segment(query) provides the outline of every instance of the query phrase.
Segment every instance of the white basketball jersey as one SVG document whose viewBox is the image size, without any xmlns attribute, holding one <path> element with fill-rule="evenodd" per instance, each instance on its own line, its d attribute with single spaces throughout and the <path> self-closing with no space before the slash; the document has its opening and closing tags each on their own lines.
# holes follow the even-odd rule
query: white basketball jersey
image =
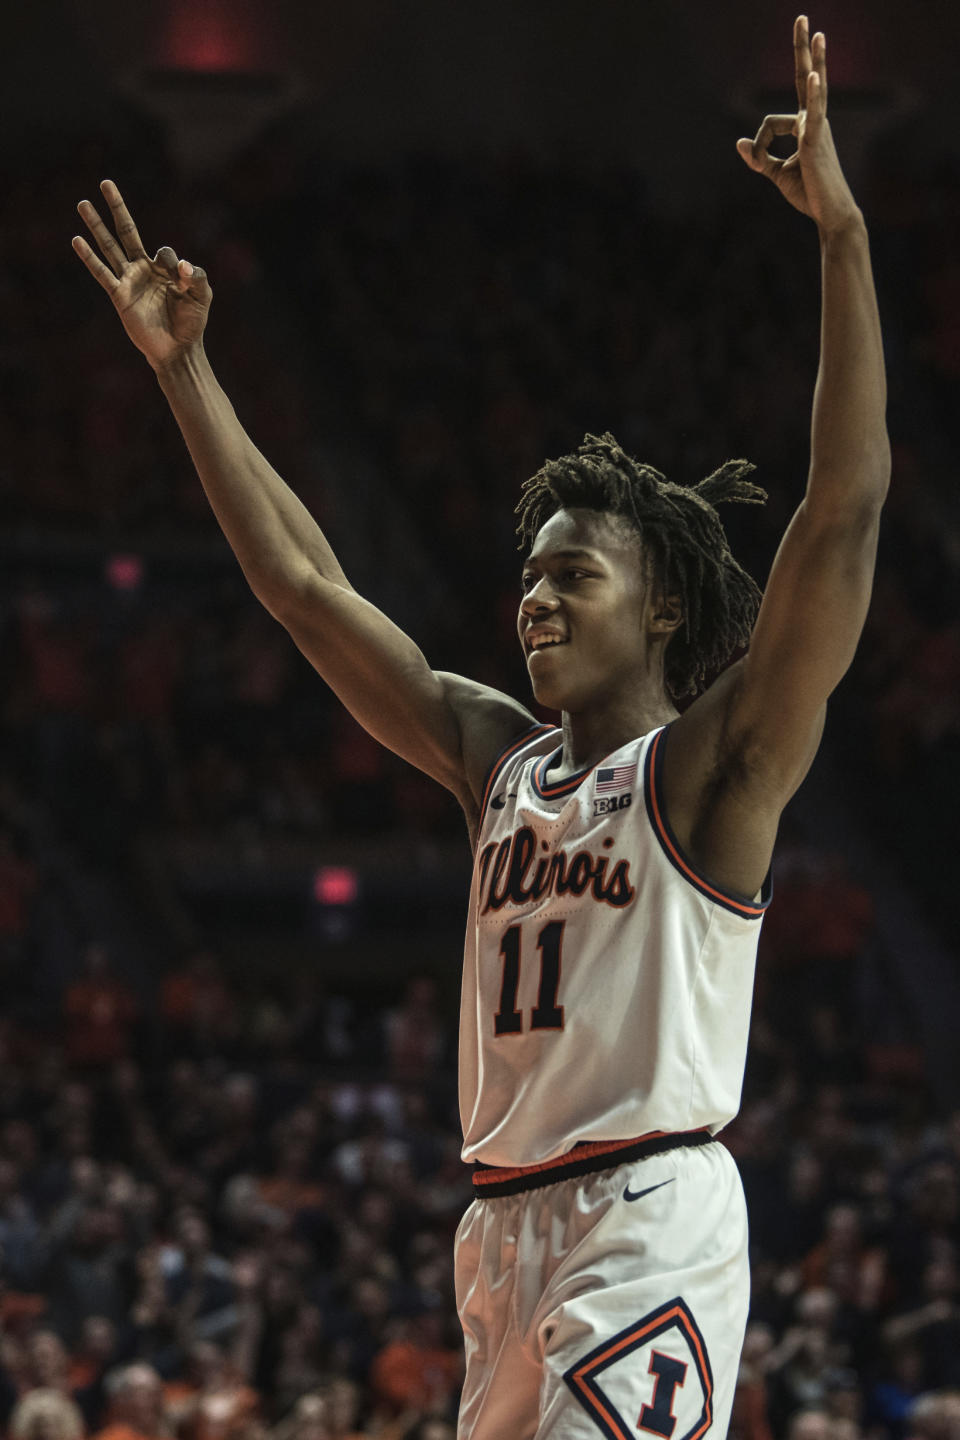
<svg viewBox="0 0 960 1440">
<path fill-rule="evenodd" d="M 465 950 L 460 1033 L 460 1098 L 465 1160 L 503 1167 L 530 1166 L 562 1156 L 579 1143 L 702 1129 L 720 1130 L 739 1110 L 760 922 L 769 898 L 768 884 L 755 902 L 721 892 L 684 857 L 663 810 L 661 772 L 669 726 L 629 742 L 595 766 L 552 784 L 550 765 L 560 757 L 561 733 L 546 725 L 521 736 L 497 761 L 488 779 L 481 814 Z"/>
</svg>

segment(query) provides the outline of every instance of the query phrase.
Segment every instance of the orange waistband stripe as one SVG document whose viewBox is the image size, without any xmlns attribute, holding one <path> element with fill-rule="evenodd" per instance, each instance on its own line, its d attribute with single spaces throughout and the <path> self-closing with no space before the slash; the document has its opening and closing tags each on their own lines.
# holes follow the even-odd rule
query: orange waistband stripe
<svg viewBox="0 0 960 1440">
<path fill-rule="evenodd" d="M 498 1167 L 475 1162 L 473 1184 L 477 1193 L 504 1195 L 555 1183 L 572 1175 L 584 1175 L 632 1160 L 678 1148 L 709 1143 L 713 1137 L 706 1128 L 685 1132 L 649 1132 L 641 1136 L 625 1139 L 582 1142 L 564 1155 L 550 1160 L 523 1167 Z"/>
</svg>

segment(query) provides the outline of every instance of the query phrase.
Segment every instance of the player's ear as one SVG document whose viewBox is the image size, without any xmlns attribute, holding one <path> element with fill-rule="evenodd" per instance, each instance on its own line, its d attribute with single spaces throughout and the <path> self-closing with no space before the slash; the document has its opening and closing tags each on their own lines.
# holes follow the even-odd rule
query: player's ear
<svg viewBox="0 0 960 1440">
<path fill-rule="evenodd" d="M 655 633 L 669 635 L 676 631 L 683 623 L 684 617 L 680 595 L 660 595 L 656 596 L 651 623 L 651 628 Z"/>
</svg>

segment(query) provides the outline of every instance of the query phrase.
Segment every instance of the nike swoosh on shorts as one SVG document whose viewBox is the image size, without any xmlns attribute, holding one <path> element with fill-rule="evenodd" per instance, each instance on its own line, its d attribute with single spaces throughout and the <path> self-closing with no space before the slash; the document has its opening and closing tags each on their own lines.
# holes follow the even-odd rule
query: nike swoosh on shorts
<svg viewBox="0 0 960 1440">
<path fill-rule="evenodd" d="M 629 1184 L 625 1187 L 622 1198 L 629 1202 L 638 1200 L 646 1196 L 656 1190 L 672 1182 L 675 1177 L 669 1179 L 636 1192 L 631 1192 Z"/>
</svg>

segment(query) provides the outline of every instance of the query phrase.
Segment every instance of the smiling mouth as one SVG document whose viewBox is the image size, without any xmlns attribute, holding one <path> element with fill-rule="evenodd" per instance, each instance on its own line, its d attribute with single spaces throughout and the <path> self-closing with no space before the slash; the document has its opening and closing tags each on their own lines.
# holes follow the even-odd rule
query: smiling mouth
<svg viewBox="0 0 960 1440">
<path fill-rule="evenodd" d="M 528 648 L 528 658 L 566 645 L 569 641 L 557 639 L 547 641 L 533 645 Z"/>
</svg>

